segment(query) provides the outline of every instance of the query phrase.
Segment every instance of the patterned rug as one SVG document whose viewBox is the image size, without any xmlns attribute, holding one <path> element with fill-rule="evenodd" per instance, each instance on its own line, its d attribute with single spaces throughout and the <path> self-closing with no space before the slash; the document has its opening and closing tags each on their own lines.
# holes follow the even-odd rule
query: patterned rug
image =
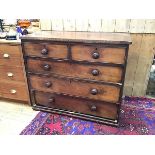
<svg viewBox="0 0 155 155">
<path fill-rule="evenodd" d="M 155 99 L 144 98 L 134 97 L 125 97 L 122 102 L 120 118 L 120 127 L 118 128 L 92 122 L 74 118 L 62 115 L 54 114 L 43 112 L 39 112 L 38 114 L 32 121 L 20 134 L 21 135 L 155 135 Z"/>
</svg>

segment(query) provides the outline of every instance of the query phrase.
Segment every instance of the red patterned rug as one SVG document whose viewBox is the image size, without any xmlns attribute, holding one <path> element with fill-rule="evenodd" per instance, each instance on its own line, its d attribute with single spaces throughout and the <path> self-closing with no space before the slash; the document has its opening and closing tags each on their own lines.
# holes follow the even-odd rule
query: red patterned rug
<svg viewBox="0 0 155 155">
<path fill-rule="evenodd" d="M 118 128 L 92 122 L 74 118 L 62 115 L 54 114 L 43 112 L 39 112 L 38 114 L 32 121 L 20 134 L 21 135 L 155 135 L 155 99 L 142 98 L 136 97 L 125 97 L 123 100 L 121 108 L 120 121 L 120 127 Z"/>
</svg>

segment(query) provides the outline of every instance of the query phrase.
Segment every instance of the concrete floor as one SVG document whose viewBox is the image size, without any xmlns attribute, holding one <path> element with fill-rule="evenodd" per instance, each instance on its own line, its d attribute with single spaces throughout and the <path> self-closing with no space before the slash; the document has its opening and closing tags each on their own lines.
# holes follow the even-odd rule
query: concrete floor
<svg viewBox="0 0 155 155">
<path fill-rule="evenodd" d="M 38 111 L 34 111 L 29 105 L 24 103 L 20 103 L 8 101 L 1 100 L 0 103 L 0 135 L 19 135 L 22 130 L 30 123 L 33 118 L 37 115 Z"/>
</svg>

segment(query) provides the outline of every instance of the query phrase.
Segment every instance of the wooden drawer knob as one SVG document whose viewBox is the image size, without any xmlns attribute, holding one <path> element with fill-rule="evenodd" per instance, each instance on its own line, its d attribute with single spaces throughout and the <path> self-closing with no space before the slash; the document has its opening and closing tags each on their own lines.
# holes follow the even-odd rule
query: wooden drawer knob
<svg viewBox="0 0 155 155">
<path fill-rule="evenodd" d="M 43 50 L 42 48 L 41 54 L 43 55 L 47 55 L 48 53 L 48 51 L 45 47 Z"/>
<path fill-rule="evenodd" d="M 91 111 L 96 111 L 97 109 L 98 108 L 94 105 L 91 106 Z"/>
<path fill-rule="evenodd" d="M 11 89 L 10 92 L 11 94 L 15 94 L 16 92 L 16 90 L 15 89 Z"/>
<path fill-rule="evenodd" d="M 52 83 L 50 82 L 46 82 L 45 85 L 47 88 L 51 87 L 52 85 Z"/>
<path fill-rule="evenodd" d="M 9 72 L 7 74 L 8 77 L 13 77 L 13 73 Z"/>
<path fill-rule="evenodd" d="M 91 89 L 91 94 L 94 95 L 98 94 L 98 90 L 94 88 L 95 89 Z"/>
<path fill-rule="evenodd" d="M 95 76 L 99 75 L 99 70 L 95 69 L 92 70 L 92 75 Z"/>
<path fill-rule="evenodd" d="M 11 55 L 4 53 L 6 54 L 3 54 L 4 59 L 5 58 L 9 58 L 10 56 Z"/>
<path fill-rule="evenodd" d="M 99 54 L 98 52 L 94 52 L 92 55 L 93 60 L 94 59 L 98 59 L 100 55 Z"/>
<path fill-rule="evenodd" d="M 45 71 L 49 71 L 51 68 L 51 66 L 47 64 L 43 65 L 43 67 Z"/>
<path fill-rule="evenodd" d="M 54 103 L 55 102 L 55 98 L 54 97 L 50 97 L 52 98 L 49 98 L 49 103 Z"/>
</svg>

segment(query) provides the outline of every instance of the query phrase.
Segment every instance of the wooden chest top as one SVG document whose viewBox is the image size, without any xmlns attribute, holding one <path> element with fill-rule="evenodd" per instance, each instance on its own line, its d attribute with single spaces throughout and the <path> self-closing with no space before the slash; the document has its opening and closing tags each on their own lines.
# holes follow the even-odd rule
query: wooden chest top
<svg viewBox="0 0 155 155">
<path fill-rule="evenodd" d="M 131 40 L 130 35 L 129 33 L 110 33 L 92 32 L 71 32 L 53 31 L 40 31 L 42 32 L 38 32 L 24 36 L 21 37 L 22 40 L 42 40 L 57 41 L 74 42 L 94 43 L 102 43 L 123 44 L 131 44 Z"/>
</svg>

